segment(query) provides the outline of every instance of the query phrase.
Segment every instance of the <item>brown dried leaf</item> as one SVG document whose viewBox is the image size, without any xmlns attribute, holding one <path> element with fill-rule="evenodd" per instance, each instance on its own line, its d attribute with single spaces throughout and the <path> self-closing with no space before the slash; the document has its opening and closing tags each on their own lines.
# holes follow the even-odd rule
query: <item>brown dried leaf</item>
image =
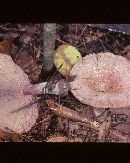
<svg viewBox="0 0 130 163">
<path fill-rule="evenodd" d="M 109 116 L 108 119 L 103 122 L 100 126 L 98 134 L 98 139 L 100 142 L 104 142 L 105 140 L 106 133 L 107 133 L 110 126 L 111 121 Z"/>
<path fill-rule="evenodd" d="M 11 136 L 12 141 L 15 142 L 22 142 L 20 135 L 16 133 L 13 133 Z"/>
<path fill-rule="evenodd" d="M 7 132 L 0 129 L 0 140 L 3 139 L 9 138 L 10 134 L 10 133 Z"/>
<path fill-rule="evenodd" d="M 10 55 L 11 51 L 11 46 L 14 39 L 9 37 L 5 38 L 4 38 L 2 42 L 0 42 L 0 53 Z"/>
<path fill-rule="evenodd" d="M 121 123 L 114 127 L 114 128 L 123 133 L 130 135 L 130 124 L 126 122 L 127 123 Z"/>
<path fill-rule="evenodd" d="M 34 81 L 38 79 L 39 75 L 41 72 L 42 66 L 37 64 L 33 57 L 30 55 L 29 54 L 26 50 L 22 50 L 24 51 L 21 51 L 16 62 L 16 64 L 20 66 L 24 71 L 26 73 L 27 73 L 31 81 Z"/>
<path fill-rule="evenodd" d="M 50 137 L 49 137 L 46 142 L 67 142 L 67 138 L 65 136 L 61 135 L 54 135 Z"/>
<path fill-rule="evenodd" d="M 125 47 L 124 47 L 123 51 L 121 53 L 126 55 L 127 59 L 130 60 L 130 45 L 129 45 Z"/>
<path fill-rule="evenodd" d="M 74 137 L 76 138 L 70 138 L 69 137 L 68 142 L 83 142 L 83 138 L 79 137 Z"/>
<path fill-rule="evenodd" d="M 83 142 L 83 139 L 81 137 L 69 138 L 59 134 L 60 135 L 56 135 L 56 134 L 48 138 L 46 142 Z"/>
<path fill-rule="evenodd" d="M 21 142 L 20 135 L 16 133 L 11 133 L 4 131 L 0 129 L 0 142 L 12 140 L 14 142 Z"/>
</svg>

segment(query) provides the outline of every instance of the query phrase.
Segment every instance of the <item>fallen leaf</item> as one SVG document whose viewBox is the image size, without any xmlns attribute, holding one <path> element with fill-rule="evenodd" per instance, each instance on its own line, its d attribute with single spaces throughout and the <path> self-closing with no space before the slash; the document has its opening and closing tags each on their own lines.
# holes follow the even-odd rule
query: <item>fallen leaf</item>
<svg viewBox="0 0 130 163">
<path fill-rule="evenodd" d="M 50 137 L 49 137 L 46 142 L 67 142 L 67 138 L 65 136 L 61 135 L 54 135 Z"/>
<path fill-rule="evenodd" d="M 70 45 L 62 45 L 58 47 L 55 53 L 54 58 L 54 63 L 59 72 L 64 76 L 68 75 L 73 66 L 82 58 L 81 55 L 76 48 Z"/>
<path fill-rule="evenodd" d="M 28 52 L 29 51 L 24 50 L 20 52 L 17 59 L 15 63 L 21 67 L 21 70 L 22 68 L 24 72 L 28 75 L 30 80 L 32 81 L 36 81 L 38 79 L 40 72 L 41 74 L 42 65 L 38 65 L 36 61 Z"/>
<path fill-rule="evenodd" d="M 8 38 L 4 38 L 2 42 L 0 42 L 0 53 L 10 55 L 11 51 L 11 46 L 13 42 L 14 39 L 10 37 L 6 37 Z"/>
</svg>

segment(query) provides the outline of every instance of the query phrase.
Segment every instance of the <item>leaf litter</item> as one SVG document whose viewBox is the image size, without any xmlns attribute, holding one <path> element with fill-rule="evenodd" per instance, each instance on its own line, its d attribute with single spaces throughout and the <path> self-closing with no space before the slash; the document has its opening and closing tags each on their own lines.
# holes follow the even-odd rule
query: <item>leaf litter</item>
<svg viewBox="0 0 130 163">
<path fill-rule="evenodd" d="M 79 101 L 69 92 L 67 97 L 61 97 L 50 95 L 40 95 L 35 98 L 40 101 L 39 104 L 39 117 L 36 123 L 29 132 L 22 134 L 13 133 L 11 132 L 0 131 L 0 141 L 8 142 L 74 142 L 127 142 L 127 135 L 125 139 L 121 139 L 123 136 L 119 138 L 117 133 L 117 137 L 111 137 L 109 134 L 109 128 L 111 124 L 116 122 L 111 122 L 109 116 L 109 121 L 104 121 L 100 127 L 99 132 L 95 131 L 94 129 L 79 122 L 75 122 L 67 118 L 63 118 L 55 115 L 53 111 L 49 108 L 46 102 L 48 99 L 52 99 L 58 103 L 59 107 L 63 106 L 76 111 L 78 115 L 88 118 L 94 119 L 94 113 L 93 111 L 95 108 L 91 106 L 83 104 Z M 44 70 L 44 66 L 42 62 L 43 50 L 43 24 L 23 24 L 7 23 L 0 25 L 0 53 L 4 53 L 11 56 L 16 64 L 18 64 L 29 77 L 31 83 L 38 83 L 46 80 L 52 82 L 55 80 L 59 80 L 63 78 L 59 72 L 54 68 L 51 73 L 46 76 L 43 74 Z M 113 53 L 117 55 L 121 55 L 129 59 L 129 54 L 130 36 L 129 36 L 106 30 L 97 28 L 89 27 L 83 24 L 57 24 L 57 29 L 55 41 L 55 49 L 59 46 L 63 44 L 69 44 L 76 47 L 81 53 L 83 57 L 89 54 L 94 53 L 105 52 L 109 52 Z M 114 126 L 116 128 L 124 133 L 126 133 L 129 128 L 127 124 L 126 130 L 122 130 L 126 124 L 125 119 L 124 122 L 118 123 Z"/>
</svg>

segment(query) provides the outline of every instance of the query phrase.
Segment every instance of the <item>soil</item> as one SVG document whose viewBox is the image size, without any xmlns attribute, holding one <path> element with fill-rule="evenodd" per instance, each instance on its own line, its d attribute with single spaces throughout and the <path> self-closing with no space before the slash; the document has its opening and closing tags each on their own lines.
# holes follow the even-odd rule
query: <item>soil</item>
<svg viewBox="0 0 130 163">
<path fill-rule="evenodd" d="M 47 99 L 53 99 L 57 102 L 67 107 L 76 111 L 80 114 L 87 117 L 94 117 L 93 113 L 94 107 L 83 104 L 79 101 L 69 92 L 67 96 L 63 97 L 56 96 L 52 95 L 39 95 L 37 96 L 39 108 L 39 117 L 36 123 L 29 132 L 23 134 L 11 133 L 0 131 L 0 141 L 3 142 L 62 142 L 98 142 L 98 132 L 79 123 L 71 121 L 66 118 L 61 118 L 55 115 L 48 106 L 45 101 Z M 7 23 L 0 26 L 0 52 L 6 52 L 7 55 L 11 55 L 15 63 L 19 65 L 29 77 L 30 81 L 34 84 L 44 81 L 48 81 L 53 82 L 64 78 L 54 67 L 50 73 L 44 72 L 43 57 L 43 24 L 23 24 Z M 84 24 L 56 24 L 56 30 L 55 49 L 60 45 L 65 44 L 69 44 L 75 46 L 79 51 L 83 57 L 91 53 L 108 52 L 114 53 L 116 55 L 121 55 L 125 57 L 130 58 L 130 48 L 128 48 L 130 45 L 130 36 L 122 34 L 123 33 L 114 32 L 94 27 L 90 27 Z M 111 138 L 107 134 L 103 142 L 120 142 L 121 140 Z M 119 130 L 125 127 L 118 127 Z"/>
</svg>

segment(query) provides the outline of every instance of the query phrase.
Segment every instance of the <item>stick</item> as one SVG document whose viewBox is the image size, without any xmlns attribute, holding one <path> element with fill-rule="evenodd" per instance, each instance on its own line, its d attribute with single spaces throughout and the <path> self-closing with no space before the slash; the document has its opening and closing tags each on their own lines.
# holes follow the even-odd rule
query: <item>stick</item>
<svg viewBox="0 0 130 163">
<path fill-rule="evenodd" d="M 43 37 L 44 41 L 43 54 L 43 65 L 44 69 L 46 72 L 50 72 L 52 69 L 54 64 L 53 59 L 54 54 L 55 42 L 56 25 L 56 24 L 49 23 L 51 24 L 44 24 L 43 31 L 44 29 Z"/>
</svg>

